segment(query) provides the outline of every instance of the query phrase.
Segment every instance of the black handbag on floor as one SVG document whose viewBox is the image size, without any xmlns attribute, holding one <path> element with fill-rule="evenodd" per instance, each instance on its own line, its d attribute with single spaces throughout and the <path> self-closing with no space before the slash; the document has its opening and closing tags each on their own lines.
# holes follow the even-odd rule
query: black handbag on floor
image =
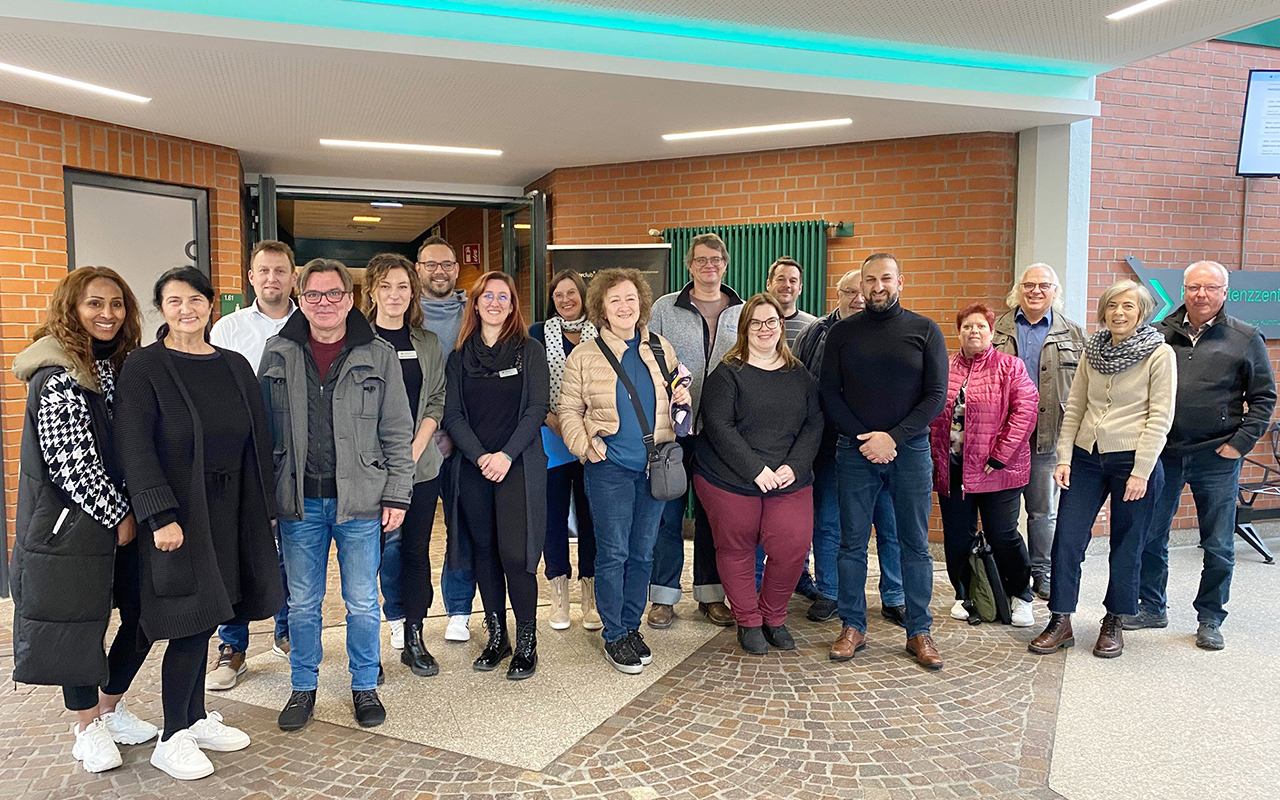
<svg viewBox="0 0 1280 800">
<path fill-rule="evenodd" d="M 653 432 L 646 418 L 636 389 L 609 347 L 605 343 L 602 336 L 595 340 L 626 390 L 638 419 L 647 453 L 647 472 L 652 496 L 659 501 L 667 501 L 682 497 L 686 494 L 688 484 L 681 445 L 673 441 L 659 445 L 655 443 Z M 671 377 L 666 368 L 664 352 L 656 334 L 650 332 L 648 341 L 663 375 L 669 402 L 671 394 Z"/>
</svg>

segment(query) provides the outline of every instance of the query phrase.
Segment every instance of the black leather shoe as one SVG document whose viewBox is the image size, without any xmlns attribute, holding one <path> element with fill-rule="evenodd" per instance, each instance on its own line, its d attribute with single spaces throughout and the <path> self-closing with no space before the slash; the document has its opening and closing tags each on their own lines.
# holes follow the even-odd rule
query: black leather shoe
<svg viewBox="0 0 1280 800">
<path fill-rule="evenodd" d="M 473 663 L 473 670 L 480 671 L 491 671 L 497 668 L 500 662 L 512 654 L 512 650 L 505 623 L 505 613 L 492 612 L 484 614 L 484 621 L 489 634 L 488 642 L 480 655 Z"/>
<path fill-rule="evenodd" d="M 404 626 L 405 634 L 405 646 L 401 653 L 401 662 L 409 667 L 412 673 L 420 677 L 429 677 L 437 675 L 440 669 L 437 662 L 427 649 L 422 638 L 422 624 L 405 622 Z"/>
<path fill-rule="evenodd" d="M 788 630 L 785 625 L 773 626 L 765 624 L 762 628 L 763 635 L 768 644 L 780 650 L 794 650 L 796 646 L 794 639 Z"/>
<path fill-rule="evenodd" d="M 278 717 L 278 727 L 284 731 L 296 731 L 305 726 L 312 716 L 316 697 L 316 690 L 302 691 L 295 690 L 291 694 L 288 702 Z"/>
<path fill-rule="evenodd" d="M 889 620 L 900 627 L 906 628 L 906 608 L 904 604 L 900 606 L 882 606 L 881 613 L 882 617 Z"/>
<path fill-rule="evenodd" d="M 768 653 L 768 644 L 761 626 L 748 627 L 744 626 L 737 626 L 737 638 L 743 650 L 749 654 L 762 655 Z"/>
<path fill-rule="evenodd" d="M 516 643 L 512 659 L 506 676 L 508 680 L 522 680 L 531 677 L 535 674 L 537 665 L 536 629 L 536 621 L 517 623 Z"/>
<path fill-rule="evenodd" d="M 806 616 L 810 621 L 821 622 L 829 620 L 836 616 L 838 609 L 837 601 L 823 597 L 819 597 L 813 603 L 807 611 Z"/>
<path fill-rule="evenodd" d="M 377 685 L 382 686 L 385 682 L 385 671 L 383 665 L 379 662 L 379 669 L 377 679 Z"/>
<path fill-rule="evenodd" d="M 1047 601 L 1050 599 L 1050 575 L 1038 575 L 1033 577 L 1032 591 L 1035 596 L 1042 600 Z"/>
<path fill-rule="evenodd" d="M 375 689 L 357 691 L 353 690 L 352 694 L 355 719 L 361 727 L 374 727 L 382 724 L 386 718 L 386 711 L 379 699 Z"/>
</svg>

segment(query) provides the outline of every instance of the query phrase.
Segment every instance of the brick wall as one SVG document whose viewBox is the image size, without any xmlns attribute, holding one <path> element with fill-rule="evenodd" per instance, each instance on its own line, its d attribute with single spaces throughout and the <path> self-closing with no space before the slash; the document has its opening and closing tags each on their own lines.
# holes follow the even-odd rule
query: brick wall
<svg viewBox="0 0 1280 800">
<path fill-rule="evenodd" d="M 485 252 L 489 245 L 484 236 L 484 216 L 488 211 L 478 207 L 458 207 L 441 220 L 442 235 L 456 250 L 459 261 L 463 259 L 463 244 L 480 244 L 482 252 L 481 265 L 483 265 Z M 457 285 L 461 288 L 469 288 L 479 276 L 483 266 L 461 266 Z M 500 251 L 488 253 L 488 263 L 495 264 L 500 268 L 501 256 Z"/>
<path fill-rule="evenodd" d="M 209 189 L 211 260 L 215 291 L 241 291 L 244 238 L 240 196 L 243 180 L 238 154 L 234 150 L 0 102 L 0 408 L 6 496 L 10 535 L 16 501 L 17 465 L 26 390 L 11 374 L 12 361 L 44 316 L 50 294 L 67 269 L 63 168 L 68 167 Z"/>
</svg>

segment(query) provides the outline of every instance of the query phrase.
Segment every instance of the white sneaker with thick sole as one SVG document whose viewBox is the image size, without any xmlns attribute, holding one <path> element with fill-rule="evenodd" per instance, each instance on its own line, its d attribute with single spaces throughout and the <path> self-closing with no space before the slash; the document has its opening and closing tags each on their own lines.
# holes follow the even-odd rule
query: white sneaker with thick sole
<svg viewBox="0 0 1280 800">
<path fill-rule="evenodd" d="M 199 748 L 195 735 L 190 728 L 176 733 L 167 741 L 158 742 L 150 758 L 151 764 L 177 780 L 194 780 L 206 777 L 214 772 L 214 767 L 208 758 Z"/>
<path fill-rule="evenodd" d="M 1031 627 L 1035 624 L 1032 603 L 1017 597 L 1010 598 L 1011 608 L 1011 625 L 1015 627 Z"/>
<path fill-rule="evenodd" d="M 203 750 L 210 750 L 220 752 L 232 752 L 242 750 L 250 745 L 250 737 L 241 730 L 225 725 L 219 712 L 213 711 L 207 713 L 206 717 L 196 722 L 188 729 L 195 737 L 197 746 Z"/>
<path fill-rule="evenodd" d="M 118 701 L 114 711 L 101 713 L 101 719 L 116 744 L 133 745 L 144 743 L 158 736 L 158 730 L 156 726 L 139 718 L 127 709 L 124 698 Z"/>
<path fill-rule="evenodd" d="M 72 753 L 75 759 L 81 762 L 86 772 L 95 773 L 106 771 L 121 766 L 122 757 L 103 720 L 99 718 L 81 731 L 78 724 L 71 729 L 75 737 Z"/>
<path fill-rule="evenodd" d="M 454 642 L 466 642 L 470 640 L 469 621 L 469 615 L 454 615 L 449 617 L 449 619 L 444 636 L 447 641 Z"/>
<path fill-rule="evenodd" d="M 956 600 L 951 609 L 950 616 L 954 619 L 963 621 L 967 621 L 969 618 L 969 614 L 965 608 L 962 600 Z"/>
<path fill-rule="evenodd" d="M 390 637 L 391 647 L 395 650 L 404 650 L 404 620 L 389 620 L 388 623 L 390 627 Z"/>
</svg>

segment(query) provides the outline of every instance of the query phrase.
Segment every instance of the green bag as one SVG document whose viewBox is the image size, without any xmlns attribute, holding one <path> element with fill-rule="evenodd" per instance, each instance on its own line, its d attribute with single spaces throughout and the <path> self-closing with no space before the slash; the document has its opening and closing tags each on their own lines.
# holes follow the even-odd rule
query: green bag
<svg viewBox="0 0 1280 800">
<path fill-rule="evenodd" d="M 975 537 L 970 550 L 969 561 L 968 599 L 965 604 L 970 614 L 970 622 L 1001 622 L 1007 625 L 1011 620 L 1011 610 L 1009 598 L 1004 592 L 998 569 L 990 547 L 980 530 Z"/>
</svg>

